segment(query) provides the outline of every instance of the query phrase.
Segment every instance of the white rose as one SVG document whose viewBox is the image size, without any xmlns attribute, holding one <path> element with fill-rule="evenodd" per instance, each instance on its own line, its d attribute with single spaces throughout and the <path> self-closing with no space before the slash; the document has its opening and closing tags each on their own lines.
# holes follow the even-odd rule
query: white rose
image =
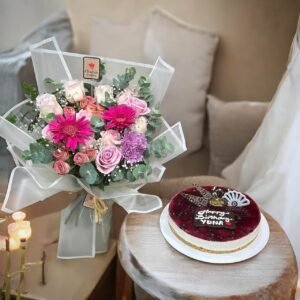
<svg viewBox="0 0 300 300">
<path fill-rule="evenodd" d="M 40 117 L 45 117 L 50 113 L 52 113 L 56 115 L 63 114 L 63 110 L 62 108 L 57 101 L 55 96 L 51 94 L 49 94 L 45 93 L 47 94 L 42 94 L 38 96 L 37 95 L 36 102 L 37 108 L 39 109 L 40 113 Z"/>
<path fill-rule="evenodd" d="M 95 88 L 94 95 L 97 102 L 100 103 L 103 101 L 105 101 L 105 93 L 107 92 L 109 94 L 110 98 L 113 98 L 113 87 L 112 87 L 109 85 L 100 85 L 96 87 Z"/>
<path fill-rule="evenodd" d="M 145 117 L 141 116 L 135 119 L 137 120 L 135 122 L 131 127 L 132 130 L 138 133 L 142 133 L 144 134 L 147 130 L 147 119 Z"/>
<path fill-rule="evenodd" d="M 64 84 L 65 94 L 66 99 L 71 103 L 78 102 L 82 100 L 85 96 L 84 86 L 83 81 L 77 80 L 70 80 L 72 81 L 68 81 Z"/>
</svg>

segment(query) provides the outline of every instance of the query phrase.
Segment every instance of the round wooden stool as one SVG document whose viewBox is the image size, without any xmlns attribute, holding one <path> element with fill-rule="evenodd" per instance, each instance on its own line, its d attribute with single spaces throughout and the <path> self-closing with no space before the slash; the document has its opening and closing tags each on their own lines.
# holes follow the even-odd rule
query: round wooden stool
<svg viewBox="0 0 300 300">
<path fill-rule="evenodd" d="M 137 285 L 153 297 L 164 300 L 169 299 L 271 299 L 294 299 L 297 282 L 297 266 L 295 256 L 289 240 L 277 222 L 267 214 L 265 214 L 270 227 L 270 239 L 264 250 L 254 257 L 246 261 L 238 263 L 221 265 L 204 263 L 187 257 L 173 249 L 164 239 L 159 227 L 160 211 L 149 214 L 130 214 L 123 224 L 120 234 L 118 252 L 120 262 L 126 272 Z"/>
</svg>

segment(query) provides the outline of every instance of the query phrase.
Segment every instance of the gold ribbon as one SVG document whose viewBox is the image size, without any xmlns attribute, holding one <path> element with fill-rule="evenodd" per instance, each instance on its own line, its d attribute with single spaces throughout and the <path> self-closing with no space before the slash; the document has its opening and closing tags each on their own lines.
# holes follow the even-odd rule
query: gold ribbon
<svg viewBox="0 0 300 300">
<path fill-rule="evenodd" d="M 108 206 L 106 205 L 105 201 L 101 200 L 102 199 L 97 198 L 94 196 L 92 200 L 93 200 L 94 204 L 94 219 L 96 223 L 100 224 L 102 221 L 102 216 L 106 214 L 108 210 Z"/>
</svg>

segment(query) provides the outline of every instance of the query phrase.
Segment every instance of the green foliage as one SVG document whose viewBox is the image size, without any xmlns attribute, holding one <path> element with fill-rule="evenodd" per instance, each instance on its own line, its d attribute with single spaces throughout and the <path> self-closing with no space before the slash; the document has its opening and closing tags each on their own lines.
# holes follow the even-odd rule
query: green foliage
<svg viewBox="0 0 300 300">
<path fill-rule="evenodd" d="M 100 178 L 97 171 L 92 163 L 89 163 L 82 165 L 79 170 L 79 173 L 82 178 L 89 184 L 100 184 Z"/>
<path fill-rule="evenodd" d="M 38 97 L 38 92 L 37 88 L 33 85 L 28 83 L 23 83 L 22 86 L 22 88 L 26 98 L 29 100 L 28 103 L 28 105 L 33 105 L 35 103 L 36 99 L 37 95 Z"/>
<path fill-rule="evenodd" d="M 103 106 L 107 108 L 111 106 L 113 106 L 117 104 L 116 100 L 110 97 L 109 93 L 107 92 L 105 92 L 105 100 L 100 103 Z"/>
<path fill-rule="evenodd" d="M 84 83 L 84 88 L 87 92 L 88 95 L 93 95 L 94 91 L 94 86 L 92 84 L 85 82 Z"/>
<path fill-rule="evenodd" d="M 13 124 L 16 124 L 18 120 L 18 118 L 15 114 L 11 113 L 6 117 L 6 120 Z"/>
<path fill-rule="evenodd" d="M 131 68 L 126 68 L 125 73 L 121 75 L 117 75 L 117 78 L 113 78 L 113 82 L 114 90 L 115 95 L 116 95 L 122 91 L 126 88 L 127 88 L 131 80 L 133 80 L 136 73 L 136 69 L 133 67 L 129 67 Z"/>
<path fill-rule="evenodd" d="M 125 177 L 125 171 L 123 169 L 117 168 L 119 169 L 115 169 L 111 174 L 111 179 L 113 182 L 117 182 L 123 180 Z"/>
<path fill-rule="evenodd" d="M 105 123 L 98 118 L 99 117 L 93 116 L 91 119 L 91 124 L 94 131 L 97 132 L 104 127 Z"/>
<path fill-rule="evenodd" d="M 147 125 L 147 129 L 146 136 L 148 139 L 148 141 L 152 139 L 153 136 L 157 129 L 161 126 L 162 122 L 161 118 L 161 114 L 155 111 L 151 111 L 148 117 L 147 121 L 148 121 Z"/>
<path fill-rule="evenodd" d="M 139 85 L 138 94 L 139 98 L 143 99 L 149 104 L 151 104 L 153 101 L 153 94 L 152 96 L 150 87 L 151 83 L 148 81 L 146 77 L 142 76 L 141 76 L 138 81 L 138 87 Z"/>
<path fill-rule="evenodd" d="M 165 157 L 169 154 L 174 152 L 174 145 L 168 142 L 166 137 L 164 135 L 164 137 L 157 139 L 151 142 L 148 148 L 149 155 L 153 155 L 154 157 L 159 158 Z"/>
<path fill-rule="evenodd" d="M 30 144 L 29 150 L 25 150 L 22 154 L 22 158 L 25 160 L 31 160 L 33 164 L 34 163 L 38 163 L 47 164 L 52 162 L 53 158 L 52 153 L 53 155 L 54 148 L 53 146 L 46 143 L 37 142 L 35 143 Z"/>
<path fill-rule="evenodd" d="M 46 123 L 48 123 L 54 119 L 55 115 L 54 113 L 49 113 L 46 115 L 47 116 L 43 118 Z"/>
<path fill-rule="evenodd" d="M 101 81 L 103 77 L 106 73 L 105 63 L 101 61 L 100 66 L 100 81 Z"/>
<path fill-rule="evenodd" d="M 47 79 L 44 79 L 44 84 L 45 90 L 49 93 L 54 93 L 58 91 L 56 90 L 61 90 L 63 86 L 63 84 L 61 83 L 56 83 L 53 79 L 49 78 L 45 78 Z"/>
<path fill-rule="evenodd" d="M 147 164 L 143 163 L 142 164 L 138 164 L 127 170 L 126 174 L 126 178 L 129 182 L 133 182 L 139 179 L 143 179 L 147 177 L 147 176 L 151 174 L 152 170 L 151 166 Z"/>
</svg>

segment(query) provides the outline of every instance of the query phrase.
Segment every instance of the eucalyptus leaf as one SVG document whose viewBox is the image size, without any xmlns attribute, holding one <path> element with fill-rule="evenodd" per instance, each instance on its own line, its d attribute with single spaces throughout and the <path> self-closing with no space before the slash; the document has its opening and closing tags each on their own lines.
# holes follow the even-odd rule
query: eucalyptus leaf
<svg viewBox="0 0 300 300">
<path fill-rule="evenodd" d="M 28 161 L 29 158 L 34 163 L 40 163 L 47 164 L 52 162 L 53 160 L 53 155 L 54 147 L 50 145 L 48 147 L 39 143 L 33 143 L 29 145 L 29 150 L 25 151 L 23 151 L 23 156 L 25 160 L 26 157 Z"/>
<path fill-rule="evenodd" d="M 91 125 L 96 128 L 102 128 L 105 124 L 104 122 L 100 120 L 101 119 L 96 116 L 93 116 L 91 119 Z"/>
<path fill-rule="evenodd" d="M 123 180 L 125 176 L 124 171 L 121 169 L 115 169 L 111 174 L 111 178 L 113 182 L 117 182 Z"/>
<path fill-rule="evenodd" d="M 136 178 L 131 170 L 128 170 L 126 174 L 126 178 L 131 182 L 137 181 L 136 180 Z"/>
<path fill-rule="evenodd" d="M 81 177 L 85 179 L 88 184 L 95 184 L 99 179 L 98 173 L 92 163 L 88 163 L 83 165 L 82 165 L 79 170 L 79 173 Z M 100 185 L 100 182 L 99 183 Z"/>
</svg>

